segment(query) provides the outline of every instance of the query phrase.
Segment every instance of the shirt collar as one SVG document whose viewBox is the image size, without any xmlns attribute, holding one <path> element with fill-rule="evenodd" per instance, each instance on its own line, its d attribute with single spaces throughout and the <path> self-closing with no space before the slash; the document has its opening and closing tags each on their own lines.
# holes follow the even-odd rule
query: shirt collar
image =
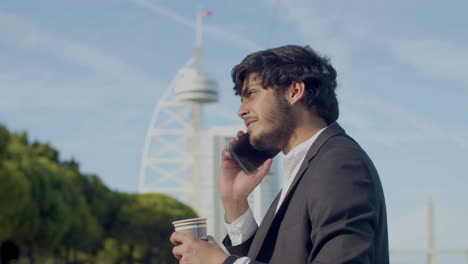
<svg viewBox="0 0 468 264">
<path fill-rule="evenodd" d="M 322 132 L 327 128 L 325 127 L 320 130 L 308 139 L 295 147 L 285 156 L 284 161 L 285 178 L 288 179 L 292 177 L 292 174 L 294 170 L 305 157 L 307 153 L 307 152 L 311 146 Z"/>
</svg>

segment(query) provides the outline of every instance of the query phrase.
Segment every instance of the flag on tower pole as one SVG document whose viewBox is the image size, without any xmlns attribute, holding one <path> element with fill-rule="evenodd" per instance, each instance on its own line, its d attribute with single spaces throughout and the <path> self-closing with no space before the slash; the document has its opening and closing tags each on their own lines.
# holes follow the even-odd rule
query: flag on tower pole
<svg viewBox="0 0 468 264">
<path fill-rule="evenodd" d="M 212 16 L 213 14 L 214 13 L 210 10 L 203 10 L 202 12 L 201 10 L 201 15 L 205 17 L 208 16 Z"/>
</svg>

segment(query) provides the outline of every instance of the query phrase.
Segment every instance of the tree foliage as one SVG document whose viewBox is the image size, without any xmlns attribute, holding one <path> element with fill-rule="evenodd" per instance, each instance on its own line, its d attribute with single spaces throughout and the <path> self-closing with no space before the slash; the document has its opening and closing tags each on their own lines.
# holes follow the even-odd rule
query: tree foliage
<svg viewBox="0 0 468 264">
<path fill-rule="evenodd" d="M 30 263 L 44 263 L 53 259 L 66 263 L 174 263 L 168 239 L 173 230 L 171 222 L 178 219 L 196 217 L 195 211 L 174 199 L 162 194 L 132 194 L 116 192 L 110 189 L 96 175 L 81 173 L 79 165 L 74 159 L 61 161 L 59 152 L 49 144 L 36 141 L 30 143 L 27 133 L 12 133 L 0 124 L 0 227 L 0 244 L 5 241 L 12 241 L 24 248 L 23 252 L 29 252 Z"/>
</svg>

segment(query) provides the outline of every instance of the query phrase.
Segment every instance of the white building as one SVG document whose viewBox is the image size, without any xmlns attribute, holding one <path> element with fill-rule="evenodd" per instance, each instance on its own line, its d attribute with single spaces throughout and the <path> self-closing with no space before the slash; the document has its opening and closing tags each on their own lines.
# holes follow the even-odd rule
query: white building
<svg viewBox="0 0 468 264">
<path fill-rule="evenodd" d="M 205 140 L 204 157 L 206 161 L 205 179 L 203 191 L 199 194 L 204 196 L 203 201 L 205 202 L 200 217 L 208 217 L 208 234 L 213 236 L 219 242 L 223 239 L 226 234 L 226 230 L 224 224 L 224 209 L 220 200 L 218 189 L 218 181 L 221 165 L 221 156 L 222 150 L 228 146 L 228 141 L 236 135 L 237 131 L 242 129 L 242 127 L 234 126 L 226 127 L 213 127 L 207 131 Z M 278 193 L 281 187 L 281 183 L 278 171 L 278 159 L 275 158 L 270 172 L 249 197 L 249 204 L 254 214 L 255 219 L 260 223 L 269 207 L 271 203 Z"/>
</svg>

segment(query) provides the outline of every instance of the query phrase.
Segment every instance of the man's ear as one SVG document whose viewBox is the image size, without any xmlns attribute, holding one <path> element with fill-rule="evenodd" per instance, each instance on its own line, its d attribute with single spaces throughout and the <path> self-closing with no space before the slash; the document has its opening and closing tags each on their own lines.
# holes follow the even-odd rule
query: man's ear
<svg viewBox="0 0 468 264">
<path fill-rule="evenodd" d="M 301 102 L 305 95 L 305 83 L 302 81 L 293 81 L 291 85 L 288 90 L 287 95 L 287 99 L 291 105 L 293 105 L 299 102 Z"/>
</svg>

